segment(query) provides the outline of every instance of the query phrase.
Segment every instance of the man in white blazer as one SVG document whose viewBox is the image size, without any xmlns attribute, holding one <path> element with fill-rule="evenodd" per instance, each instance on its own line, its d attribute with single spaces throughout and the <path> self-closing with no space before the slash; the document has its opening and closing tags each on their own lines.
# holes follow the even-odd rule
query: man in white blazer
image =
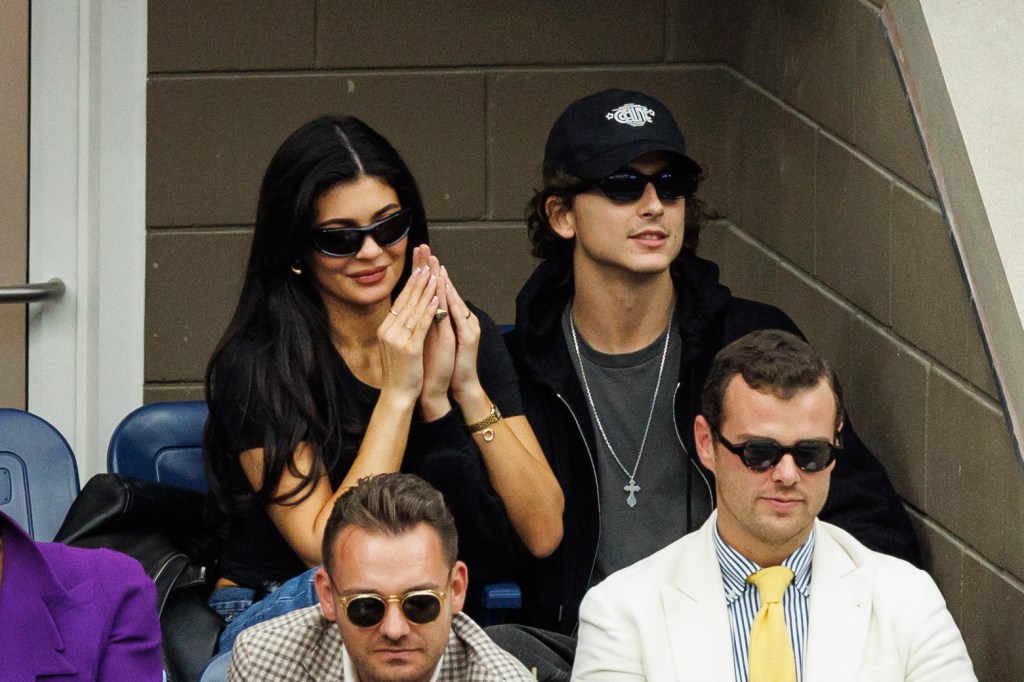
<svg viewBox="0 0 1024 682">
<path fill-rule="evenodd" d="M 702 394 L 702 412 L 693 425 L 700 461 L 715 473 L 717 510 L 699 530 L 611 576 L 588 592 L 581 609 L 579 639 L 573 671 L 573 680 L 690 680 L 732 682 L 758 682 L 754 666 L 748 667 L 751 624 L 761 606 L 757 588 L 745 579 L 746 572 L 782 565 L 795 574 L 782 599 L 789 645 L 780 648 L 791 659 L 791 682 L 915 681 L 953 682 L 976 680 L 964 642 L 932 578 L 905 562 L 870 550 L 841 529 L 816 519 L 826 497 L 833 466 L 842 466 L 838 435 L 842 426 L 841 389 L 832 369 L 810 346 L 786 332 L 760 330 L 729 345 L 716 356 Z"/>
</svg>

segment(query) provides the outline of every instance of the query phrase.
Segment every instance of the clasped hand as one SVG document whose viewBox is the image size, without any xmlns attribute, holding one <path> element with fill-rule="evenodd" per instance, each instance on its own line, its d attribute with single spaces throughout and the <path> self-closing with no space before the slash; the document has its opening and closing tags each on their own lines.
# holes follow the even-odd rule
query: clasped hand
<svg viewBox="0 0 1024 682">
<path fill-rule="evenodd" d="M 480 322 L 463 300 L 451 282 L 447 272 L 427 245 L 420 245 L 413 250 L 411 275 L 402 291 L 392 304 L 390 312 L 377 331 L 382 359 L 382 391 L 391 391 L 417 403 L 421 418 L 430 422 L 447 414 L 451 408 L 450 396 L 458 402 L 461 396 L 481 389 L 476 364 L 480 333 Z"/>
</svg>

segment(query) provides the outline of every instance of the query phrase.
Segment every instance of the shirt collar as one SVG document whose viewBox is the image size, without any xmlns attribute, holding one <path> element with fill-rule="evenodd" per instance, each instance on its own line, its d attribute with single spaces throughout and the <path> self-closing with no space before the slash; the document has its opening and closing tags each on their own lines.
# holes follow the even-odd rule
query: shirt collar
<svg viewBox="0 0 1024 682">
<path fill-rule="evenodd" d="M 354 668 L 353 664 L 344 645 L 342 647 L 344 680 L 347 682 L 359 682 L 360 679 Z M 439 679 L 441 670 L 445 657 L 445 653 L 443 652 L 436 666 L 430 682 L 435 682 Z"/>
<path fill-rule="evenodd" d="M 747 588 L 757 589 L 745 581 L 747 577 L 761 568 L 731 547 L 721 538 L 716 524 L 713 524 L 713 536 L 717 555 L 722 575 L 727 604 L 731 604 L 742 595 Z M 814 525 L 807 540 L 781 563 L 794 572 L 794 586 L 804 597 L 808 597 L 811 577 L 811 563 L 815 541 L 815 529 Z"/>
</svg>

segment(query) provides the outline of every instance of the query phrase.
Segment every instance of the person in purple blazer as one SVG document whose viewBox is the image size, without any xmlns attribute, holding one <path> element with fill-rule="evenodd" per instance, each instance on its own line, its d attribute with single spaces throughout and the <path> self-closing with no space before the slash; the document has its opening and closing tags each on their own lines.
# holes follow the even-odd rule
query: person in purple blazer
<svg viewBox="0 0 1024 682">
<path fill-rule="evenodd" d="M 0 678 L 6 682 L 34 682 L 39 678 L 73 681 L 158 681 L 163 679 L 160 632 L 154 584 L 135 559 L 111 550 L 74 548 L 59 544 L 34 542 L 11 518 L 0 512 Z"/>
</svg>

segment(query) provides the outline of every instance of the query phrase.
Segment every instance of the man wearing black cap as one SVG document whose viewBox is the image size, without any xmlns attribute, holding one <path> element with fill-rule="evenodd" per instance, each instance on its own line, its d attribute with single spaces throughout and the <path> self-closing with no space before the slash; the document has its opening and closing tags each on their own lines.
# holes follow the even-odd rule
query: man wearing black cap
<svg viewBox="0 0 1024 682">
<path fill-rule="evenodd" d="M 693 196 L 701 179 L 701 166 L 687 155 L 684 138 L 666 106 L 639 91 L 607 90 L 573 102 L 553 125 L 545 150 L 542 188 L 532 200 L 527 218 L 534 255 L 544 259 L 517 297 L 516 327 L 509 342 L 520 376 L 525 410 L 565 494 L 564 539 L 552 557 L 531 563 L 520 579 L 524 597 L 523 622 L 563 633 L 574 632 L 580 603 L 587 589 L 613 572 L 647 556 L 700 526 L 714 509 L 712 475 L 698 463 L 692 426 L 699 411 L 699 395 L 714 354 L 728 343 L 756 329 L 775 328 L 800 334 L 793 322 L 778 308 L 732 296 L 718 281 L 718 266 L 694 255 L 700 225 L 708 218 L 702 203 Z M 867 546 L 920 564 L 919 549 L 907 515 L 881 466 L 848 427 L 844 431 L 844 455 L 834 468 L 833 487 L 821 517 L 847 530 Z"/>
</svg>

